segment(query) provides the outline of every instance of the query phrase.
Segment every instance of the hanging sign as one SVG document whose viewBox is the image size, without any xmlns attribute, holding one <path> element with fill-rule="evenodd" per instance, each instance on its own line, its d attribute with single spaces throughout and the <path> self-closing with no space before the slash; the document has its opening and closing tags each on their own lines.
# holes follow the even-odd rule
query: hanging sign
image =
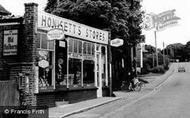
<svg viewBox="0 0 190 118">
<path fill-rule="evenodd" d="M 4 56 L 17 55 L 17 51 L 18 39 L 18 30 L 5 30 L 4 33 L 3 49 L 3 54 Z"/>
<path fill-rule="evenodd" d="M 122 46 L 123 44 L 123 39 L 116 38 L 116 39 L 111 40 L 111 46 L 116 47 Z"/>
<path fill-rule="evenodd" d="M 52 29 L 48 31 L 47 34 L 48 40 L 62 40 L 64 37 L 64 33 L 62 29 Z"/>
</svg>

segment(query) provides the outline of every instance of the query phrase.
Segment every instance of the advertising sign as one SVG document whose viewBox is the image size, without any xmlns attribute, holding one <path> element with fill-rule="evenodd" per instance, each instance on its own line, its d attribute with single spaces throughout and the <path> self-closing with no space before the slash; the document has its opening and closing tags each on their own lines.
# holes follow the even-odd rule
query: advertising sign
<svg viewBox="0 0 190 118">
<path fill-rule="evenodd" d="M 3 48 L 3 55 L 6 56 L 17 55 L 17 51 L 18 39 L 18 30 L 5 30 L 4 33 Z"/>
<path fill-rule="evenodd" d="M 64 38 L 64 33 L 62 29 L 52 29 L 48 31 L 47 34 L 48 40 L 56 40 L 54 39 L 60 40 Z"/>
<path fill-rule="evenodd" d="M 116 39 L 111 40 L 111 46 L 116 47 L 122 46 L 123 44 L 123 39 L 116 38 Z"/>
<path fill-rule="evenodd" d="M 108 44 L 108 31 L 106 31 L 95 28 L 85 25 L 81 24 L 71 20 L 60 17 L 44 12 L 40 11 L 39 13 L 38 11 L 38 20 L 37 25 L 38 23 L 38 29 L 42 29 L 48 31 L 51 29 L 61 29 L 63 30 L 65 35 L 67 35 L 79 38 L 90 41 L 104 44 Z"/>
<path fill-rule="evenodd" d="M 143 20 L 143 28 L 146 30 L 156 29 L 158 31 L 162 30 L 167 27 L 173 25 L 177 24 L 179 22 L 177 21 L 181 19 L 175 15 L 175 9 L 172 10 L 169 10 L 156 15 L 157 14 L 153 14 L 153 13 L 145 15 L 144 19 Z"/>
</svg>

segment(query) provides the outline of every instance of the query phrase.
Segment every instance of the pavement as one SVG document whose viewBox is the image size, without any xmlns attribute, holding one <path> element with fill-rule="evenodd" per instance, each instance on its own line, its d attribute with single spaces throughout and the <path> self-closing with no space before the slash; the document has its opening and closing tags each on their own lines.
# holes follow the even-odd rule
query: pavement
<svg viewBox="0 0 190 118">
<path fill-rule="evenodd" d="M 164 75 L 146 76 L 142 78 L 150 82 L 144 86 L 140 92 L 132 92 L 118 91 L 114 92 L 114 93 L 116 97 L 104 97 L 88 100 L 72 104 L 69 104 L 56 107 L 50 108 L 49 109 L 49 118 L 62 118 L 75 114 L 86 111 L 90 109 L 92 109 L 102 105 L 108 104 L 108 103 L 116 101 L 122 99 L 127 99 L 129 104 L 129 105 L 141 99 L 142 99 L 150 94 L 151 92 L 156 90 L 161 87 L 164 83 L 175 70 L 174 69 L 169 69 Z"/>
</svg>

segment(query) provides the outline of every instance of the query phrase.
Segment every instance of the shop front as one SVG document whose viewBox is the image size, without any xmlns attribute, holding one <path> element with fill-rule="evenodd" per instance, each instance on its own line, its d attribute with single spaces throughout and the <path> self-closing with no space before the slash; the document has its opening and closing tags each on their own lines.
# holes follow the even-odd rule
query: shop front
<svg viewBox="0 0 190 118">
<path fill-rule="evenodd" d="M 34 73 L 35 81 L 34 79 L 35 85 L 35 93 L 37 100 L 37 104 L 44 104 L 50 106 L 54 105 L 48 105 L 52 102 L 63 101 L 67 101 L 70 103 L 77 102 L 83 100 L 106 96 L 109 94 L 108 79 L 108 48 L 107 50 L 108 42 L 108 32 L 91 27 L 63 18 L 48 13 L 36 11 L 37 24 L 33 31 L 37 33 L 37 35 L 34 40 L 36 40 L 36 55 L 34 68 L 35 74 Z M 50 35 L 56 35 L 60 32 L 56 32 L 57 29 L 62 31 L 64 35 L 61 39 L 49 39 L 47 35 L 50 30 L 55 30 L 54 34 Z M 45 103 L 48 101 L 49 103 Z"/>
</svg>

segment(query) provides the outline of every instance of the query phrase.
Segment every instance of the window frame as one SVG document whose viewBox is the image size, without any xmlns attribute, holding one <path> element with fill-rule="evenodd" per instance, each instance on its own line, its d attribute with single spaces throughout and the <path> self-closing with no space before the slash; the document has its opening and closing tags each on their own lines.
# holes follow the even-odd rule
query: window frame
<svg viewBox="0 0 190 118">
<path fill-rule="evenodd" d="M 37 52 L 40 51 L 45 51 L 50 52 L 52 53 L 50 59 L 51 57 L 51 66 L 53 66 L 51 72 L 51 85 L 46 87 L 47 88 L 43 90 L 54 89 L 55 89 L 55 66 L 54 68 L 55 62 L 55 40 L 51 40 L 51 41 L 48 40 L 46 34 L 47 36 L 47 33 L 43 31 L 38 31 L 37 34 L 37 40 L 41 40 L 36 42 L 41 44 L 36 44 L 40 46 L 38 47 L 37 48 Z M 42 48 L 42 41 L 43 39 L 41 38 L 45 38 L 42 36 L 45 35 L 47 43 L 47 49 Z M 53 43 L 52 46 L 53 44 L 53 49 L 50 48 L 50 41 L 52 44 L 53 41 Z M 39 84 L 38 86 L 39 90 L 43 89 L 39 87 Z M 38 70 L 38 75 L 39 73 L 39 68 Z M 38 80 L 39 82 L 39 78 L 38 76 Z"/>
</svg>

